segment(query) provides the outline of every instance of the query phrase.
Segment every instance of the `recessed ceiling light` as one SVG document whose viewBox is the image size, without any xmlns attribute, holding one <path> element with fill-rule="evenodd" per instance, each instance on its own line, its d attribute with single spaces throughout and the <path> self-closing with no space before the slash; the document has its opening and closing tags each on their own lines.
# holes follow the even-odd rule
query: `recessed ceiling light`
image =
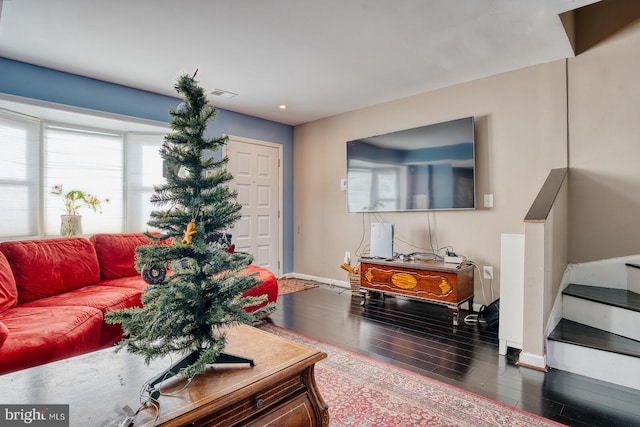
<svg viewBox="0 0 640 427">
<path fill-rule="evenodd" d="M 210 92 L 210 94 L 218 97 L 227 98 L 232 98 L 239 95 L 236 93 L 217 88 Z"/>
<path fill-rule="evenodd" d="M 283 104 L 282 103 L 279 107 L 279 108 L 285 110 L 283 109 L 287 109 L 287 105 Z"/>
</svg>

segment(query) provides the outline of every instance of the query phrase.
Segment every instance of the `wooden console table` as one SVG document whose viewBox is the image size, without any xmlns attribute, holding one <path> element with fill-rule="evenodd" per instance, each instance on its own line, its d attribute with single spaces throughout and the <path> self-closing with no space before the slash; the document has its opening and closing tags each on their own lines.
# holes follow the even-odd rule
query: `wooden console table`
<svg viewBox="0 0 640 427">
<path fill-rule="evenodd" d="M 249 326 L 244 325 L 229 330 L 225 351 L 253 359 L 256 367 L 215 365 L 193 379 L 190 384 L 178 377 L 166 381 L 160 386 L 163 393 L 158 399 L 158 409 L 148 404 L 136 415 L 133 426 L 185 426 L 328 426 L 329 419 L 328 408 L 317 388 L 314 377 L 314 364 L 327 356 L 318 350 L 299 344 Z M 171 359 L 155 360 L 148 366 L 144 364 L 143 358 L 123 351 L 116 353 L 111 348 L 0 376 L 0 404 L 69 404 L 71 426 L 116 426 L 126 417 L 122 409 L 126 404 L 135 411 L 139 406 L 140 389 L 145 382 L 167 369 L 171 364 Z"/>
<path fill-rule="evenodd" d="M 441 261 L 429 260 L 388 260 L 360 258 L 361 289 L 409 297 L 423 301 L 449 306 L 453 311 L 453 325 L 459 325 L 459 309 L 463 303 L 468 302 L 469 311 L 473 311 L 474 286 L 474 275 L 473 266 L 467 265 L 448 264 Z M 368 291 L 365 295 L 364 305 L 367 303 Z"/>
</svg>

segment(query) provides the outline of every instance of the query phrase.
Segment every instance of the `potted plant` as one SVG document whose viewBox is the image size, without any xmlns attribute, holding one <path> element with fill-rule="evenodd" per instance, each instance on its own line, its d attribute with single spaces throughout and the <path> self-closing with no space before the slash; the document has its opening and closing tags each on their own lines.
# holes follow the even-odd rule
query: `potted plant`
<svg viewBox="0 0 640 427">
<path fill-rule="evenodd" d="M 81 216 L 78 212 L 80 208 L 85 207 L 91 208 L 95 212 L 102 213 L 101 201 L 95 196 L 81 190 L 72 190 L 65 192 L 62 185 L 54 185 L 50 194 L 57 195 L 62 198 L 65 208 L 66 214 L 61 215 L 61 225 L 60 234 L 64 237 L 69 237 L 82 234 Z M 104 200 L 108 203 L 108 198 Z"/>
</svg>

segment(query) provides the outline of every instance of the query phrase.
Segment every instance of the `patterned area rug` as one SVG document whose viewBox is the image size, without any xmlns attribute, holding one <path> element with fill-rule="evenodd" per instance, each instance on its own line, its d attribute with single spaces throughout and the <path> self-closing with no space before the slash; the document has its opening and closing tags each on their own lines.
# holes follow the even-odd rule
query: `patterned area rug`
<svg viewBox="0 0 640 427">
<path fill-rule="evenodd" d="M 278 284 L 278 296 L 287 294 L 306 290 L 318 287 L 318 284 L 314 282 L 300 279 L 282 277 L 277 280 Z"/>
<path fill-rule="evenodd" d="M 293 341 L 317 348 L 329 356 L 316 364 L 315 375 L 322 397 L 329 406 L 330 427 L 389 427 L 444 426 L 562 426 L 557 423 L 512 407 L 374 359 L 317 341 L 271 324 L 262 324 L 260 328 Z"/>
</svg>

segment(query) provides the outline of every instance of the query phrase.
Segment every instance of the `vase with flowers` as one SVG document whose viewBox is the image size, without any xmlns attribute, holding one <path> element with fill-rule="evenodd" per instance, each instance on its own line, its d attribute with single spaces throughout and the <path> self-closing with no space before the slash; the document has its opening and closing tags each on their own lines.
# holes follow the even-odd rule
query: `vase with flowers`
<svg viewBox="0 0 640 427">
<path fill-rule="evenodd" d="M 81 216 L 78 212 L 80 208 L 87 207 L 98 213 L 102 213 L 102 201 L 95 196 L 82 190 L 71 190 L 65 192 L 62 185 L 54 185 L 50 194 L 56 195 L 61 197 L 63 201 L 66 213 L 61 216 L 61 223 L 60 234 L 64 237 L 69 237 L 82 234 L 82 229 Z M 108 203 L 108 198 L 103 201 Z"/>
</svg>

